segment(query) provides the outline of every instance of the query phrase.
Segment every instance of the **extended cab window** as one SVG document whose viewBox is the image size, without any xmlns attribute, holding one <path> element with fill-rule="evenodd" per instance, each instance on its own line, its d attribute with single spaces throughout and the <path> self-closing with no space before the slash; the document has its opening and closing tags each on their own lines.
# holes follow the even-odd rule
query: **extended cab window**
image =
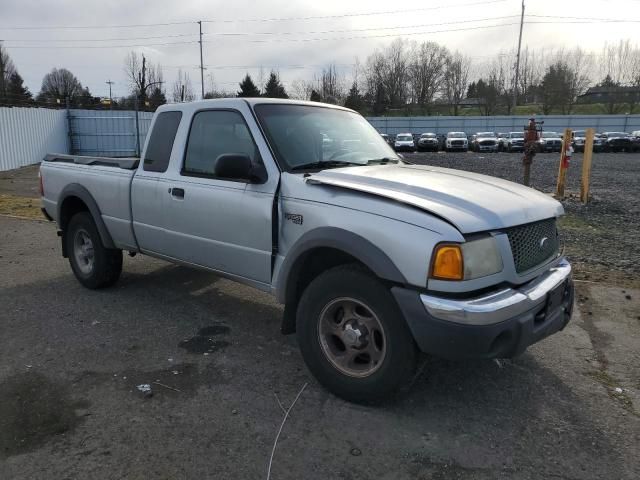
<svg viewBox="0 0 640 480">
<path fill-rule="evenodd" d="M 241 114 L 235 111 L 216 110 L 198 112 L 194 116 L 188 140 L 182 173 L 188 175 L 213 175 L 216 161 L 222 154 L 246 154 L 254 165 L 261 163 L 261 161 L 257 147 Z"/>
<path fill-rule="evenodd" d="M 163 172 L 167 170 L 176 134 L 183 113 L 177 111 L 161 112 L 156 119 L 148 144 L 144 159 L 143 166 L 144 171 Z"/>
</svg>

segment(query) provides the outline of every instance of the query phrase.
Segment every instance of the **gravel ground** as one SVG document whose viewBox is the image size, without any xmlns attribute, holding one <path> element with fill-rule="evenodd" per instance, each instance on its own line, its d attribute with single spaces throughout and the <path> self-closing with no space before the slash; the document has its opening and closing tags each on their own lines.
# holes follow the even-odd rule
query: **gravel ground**
<svg viewBox="0 0 640 480">
<path fill-rule="evenodd" d="M 595 280 L 600 279 L 623 285 L 639 285 L 640 261 L 640 154 L 610 154 L 598 153 L 593 156 L 591 183 L 592 199 L 586 206 L 579 201 L 582 161 L 582 154 L 574 154 L 567 176 L 566 187 L 567 199 L 563 201 L 567 215 L 561 223 L 567 253 L 577 269 L 580 278 Z M 466 170 L 520 182 L 522 178 L 521 154 L 515 153 L 482 154 L 474 153 L 439 153 L 404 154 L 407 160 L 417 163 Z M 559 160 L 559 153 L 536 155 L 532 169 L 531 180 L 532 186 L 544 192 L 555 193 Z"/>
<path fill-rule="evenodd" d="M 577 307 L 570 326 L 513 360 L 453 362 L 427 358 L 409 390 L 383 407 L 361 407 L 341 401 L 322 389 L 306 371 L 294 338 L 278 334 L 282 310 L 270 296 L 209 274 L 175 266 L 142 256 L 126 257 L 122 279 L 111 289 L 90 292 L 78 284 L 60 253 L 54 226 L 47 222 L 0 218 L 0 479 L 165 479 L 265 478 L 274 439 L 284 416 L 279 402 L 288 407 L 304 385 L 308 384 L 285 424 L 273 458 L 272 479 L 451 479 L 640 479 L 640 379 L 640 290 L 586 282 L 578 283 Z M 517 158 L 506 154 L 483 159 L 470 155 L 414 155 L 432 164 L 488 169 L 517 178 Z M 603 204 L 604 187 L 597 187 L 595 202 L 585 209 L 568 203 L 577 238 L 593 242 L 575 251 L 597 250 L 600 237 L 574 219 Z M 13 172 L 12 195 L 30 197 L 35 168 Z M 623 178 L 606 191 L 633 198 L 632 183 Z M 541 166 L 555 163 L 552 157 L 535 165 L 533 178 L 539 188 L 550 189 L 554 181 L 542 184 Z M 137 387 L 149 383 L 154 394 L 147 398 Z M 638 221 L 624 211 L 619 213 L 627 224 Z"/>
</svg>

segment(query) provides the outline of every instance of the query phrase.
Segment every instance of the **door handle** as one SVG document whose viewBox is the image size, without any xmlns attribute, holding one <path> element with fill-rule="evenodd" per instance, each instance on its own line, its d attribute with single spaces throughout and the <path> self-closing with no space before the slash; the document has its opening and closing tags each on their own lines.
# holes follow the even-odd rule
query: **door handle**
<svg viewBox="0 0 640 480">
<path fill-rule="evenodd" d="M 173 187 L 175 188 L 170 188 L 169 191 L 170 192 L 172 196 L 179 198 L 184 198 L 185 194 L 185 190 L 182 188 L 177 188 Z"/>
</svg>

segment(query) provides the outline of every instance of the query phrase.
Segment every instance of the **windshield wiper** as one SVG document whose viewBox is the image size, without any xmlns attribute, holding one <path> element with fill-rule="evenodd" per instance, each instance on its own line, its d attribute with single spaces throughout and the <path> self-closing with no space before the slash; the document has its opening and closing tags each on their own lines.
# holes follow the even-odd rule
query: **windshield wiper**
<svg viewBox="0 0 640 480">
<path fill-rule="evenodd" d="M 333 160 L 326 160 L 324 161 L 311 162 L 291 167 L 291 171 L 305 170 L 338 167 L 344 166 L 365 165 L 362 163 L 352 162 Z"/>
</svg>

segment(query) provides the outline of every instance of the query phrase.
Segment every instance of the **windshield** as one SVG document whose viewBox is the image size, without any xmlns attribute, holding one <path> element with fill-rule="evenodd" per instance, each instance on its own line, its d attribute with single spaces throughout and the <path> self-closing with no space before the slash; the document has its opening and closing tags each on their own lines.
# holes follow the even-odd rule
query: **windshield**
<svg viewBox="0 0 640 480">
<path fill-rule="evenodd" d="M 524 133 L 522 132 L 510 132 L 510 138 L 524 138 Z"/>
<path fill-rule="evenodd" d="M 573 134 L 576 137 L 584 137 L 586 135 L 586 131 L 574 131 Z"/>
<path fill-rule="evenodd" d="M 397 135 L 396 140 L 399 141 L 413 141 L 413 137 L 410 135 Z"/>
<path fill-rule="evenodd" d="M 608 132 L 605 134 L 611 137 L 623 137 L 628 136 L 628 134 L 624 132 Z"/>
<path fill-rule="evenodd" d="M 260 122 L 282 168 L 289 170 L 314 163 L 327 162 L 346 164 L 364 165 L 373 160 L 386 160 L 399 161 L 398 157 L 381 136 L 361 115 L 348 111 L 324 107 L 288 104 L 260 104 L 255 106 L 255 111 Z"/>
<path fill-rule="evenodd" d="M 423 133 L 421 136 L 421 138 L 434 138 L 437 136 L 433 133 Z"/>
<path fill-rule="evenodd" d="M 541 135 L 541 136 L 550 138 L 551 137 L 557 137 L 561 136 L 556 132 L 550 131 L 543 131 Z"/>
<path fill-rule="evenodd" d="M 477 137 L 494 137 L 497 135 L 493 132 L 479 132 L 478 134 L 477 132 Z"/>
<path fill-rule="evenodd" d="M 450 132 L 447 134 L 447 138 L 466 138 L 466 134 L 463 132 Z"/>
</svg>

